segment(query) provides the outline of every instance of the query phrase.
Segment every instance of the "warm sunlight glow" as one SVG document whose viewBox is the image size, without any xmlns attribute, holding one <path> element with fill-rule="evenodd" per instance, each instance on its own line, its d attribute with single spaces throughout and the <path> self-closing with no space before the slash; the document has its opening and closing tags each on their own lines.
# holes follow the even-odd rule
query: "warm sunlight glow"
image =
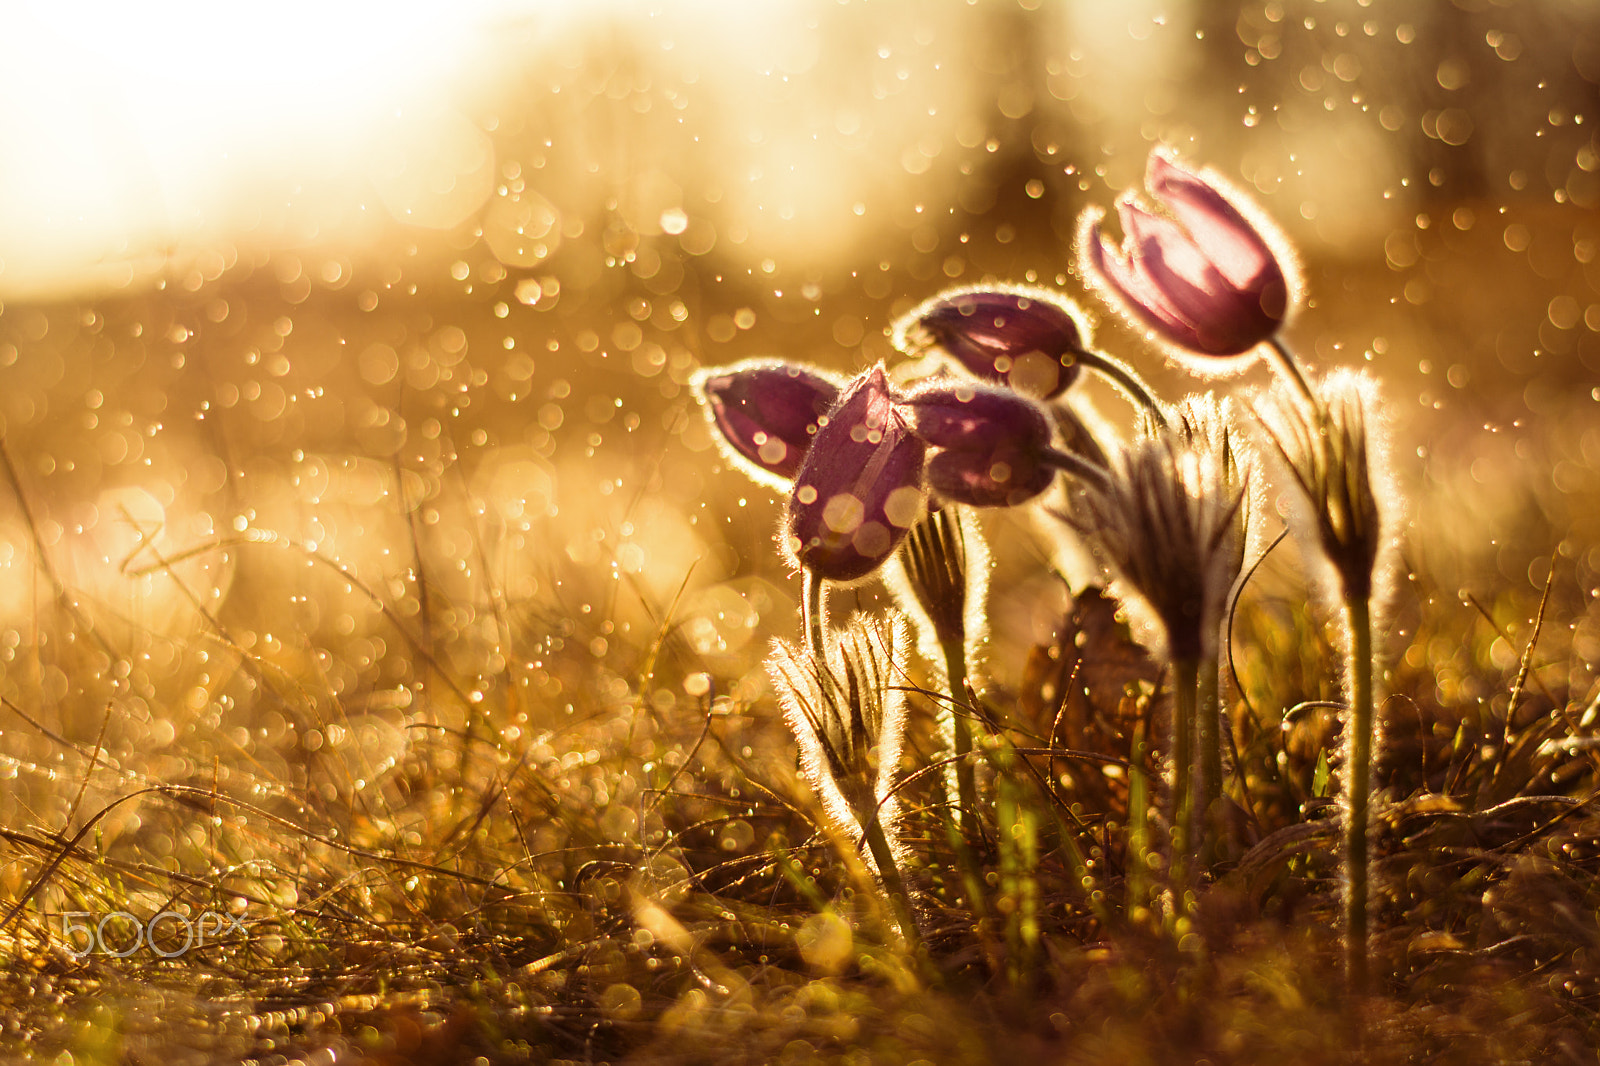
<svg viewBox="0 0 1600 1066">
<path fill-rule="evenodd" d="M 504 0 L 450 4 L 354 2 L 179 2 L 18 5 L 0 16 L 0 37 L 7 45 L 0 83 L 0 293 L 15 294 L 63 286 L 115 285 L 156 266 L 172 245 L 208 235 L 285 231 L 298 242 L 363 225 L 363 212 L 383 208 L 425 225 L 452 225 L 486 198 L 493 154 L 484 136 L 450 107 L 493 19 L 512 13 Z M 441 140 L 446 149 L 422 159 L 419 145 Z M 369 179 L 383 203 L 364 203 Z"/>
</svg>

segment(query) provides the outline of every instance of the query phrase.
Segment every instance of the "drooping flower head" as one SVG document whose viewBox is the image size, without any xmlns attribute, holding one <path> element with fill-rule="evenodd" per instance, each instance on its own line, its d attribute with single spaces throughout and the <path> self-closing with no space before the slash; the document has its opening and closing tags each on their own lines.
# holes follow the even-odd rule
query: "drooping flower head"
<svg viewBox="0 0 1600 1066">
<path fill-rule="evenodd" d="M 923 472 L 926 445 L 910 431 L 904 407 L 898 403 L 882 367 L 876 365 L 846 386 L 834 407 L 823 416 L 796 476 L 781 537 L 782 549 L 793 562 L 837 583 L 867 576 L 887 559 L 920 515 L 924 505 Z"/>
<path fill-rule="evenodd" d="M 903 402 L 910 413 L 913 432 L 930 447 L 926 471 L 929 488 L 942 500 L 982 507 L 1018 505 L 1043 493 L 1057 476 L 1050 421 L 1036 403 L 1006 389 L 941 379 L 912 391 Z"/>
<path fill-rule="evenodd" d="M 838 399 L 842 381 L 816 369 L 770 359 L 751 359 L 730 366 L 702 370 L 691 383 L 727 457 L 758 482 L 784 491 L 798 472 L 820 421 Z"/>
<path fill-rule="evenodd" d="M 1069 387 L 1080 374 L 1079 359 L 1090 346 L 1089 327 L 1081 310 L 1068 298 L 1045 289 L 1012 285 L 951 288 L 923 302 L 896 321 L 891 338 L 897 349 L 916 356 L 937 350 L 976 376 L 1039 398 L 1055 397 Z"/>
<path fill-rule="evenodd" d="M 1116 203 L 1124 240 L 1119 247 L 1102 234 L 1103 210 L 1090 207 L 1080 218 L 1076 244 L 1079 269 L 1086 280 L 1137 324 L 1146 327 L 1181 353 L 1209 357 L 1242 355 L 1276 334 L 1293 310 L 1301 288 L 1298 269 L 1283 237 L 1271 223 L 1258 216 L 1248 201 L 1209 170 L 1192 171 L 1176 162 L 1166 150 L 1157 148 L 1149 158 L 1145 185 L 1157 211 L 1131 189 Z"/>
<path fill-rule="evenodd" d="M 718 441 L 730 461 L 758 481 L 790 493 L 780 544 L 788 560 L 832 582 L 849 582 L 865 576 L 884 563 L 922 512 L 929 488 L 943 501 L 981 506 L 1015 506 L 1039 495 L 1051 484 L 1060 465 L 1076 461 L 1053 448 L 1051 422 L 1037 402 L 1006 389 L 943 377 L 904 392 L 895 388 L 880 365 L 841 386 L 823 372 L 767 359 L 702 371 L 693 383 Z"/>
</svg>

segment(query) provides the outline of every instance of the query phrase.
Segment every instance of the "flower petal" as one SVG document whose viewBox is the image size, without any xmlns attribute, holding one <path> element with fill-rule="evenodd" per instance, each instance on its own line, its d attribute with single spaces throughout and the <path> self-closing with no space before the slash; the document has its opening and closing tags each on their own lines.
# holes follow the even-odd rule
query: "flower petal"
<svg viewBox="0 0 1600 1066">
<path fill-rule="evenodd" d="M 976 376 L 1008 385 L 1034 395 L 1055 396 L 1069 387 L 1079 374 L 1078 357 L 1087 347 L 1087 329 L 1076 306 L 1064 297 L 1044 289 L 1012 286 L 961 288 L 944 292 L 912 310 L 894 326 L 895 343 L 903 350 L 918 351 L 933 347 L 943 351 Z"/>
<path fill-rule="evenodd" d="M 1167 294 L 1145 267 L 1135 238 L 1143 220 L 1151 217 L 1130 202 L 1124 201 L 1118 205 L 1123 228 L 1127 235 L 1123 249 L 1119 249 L 1101 234 L 1097 225 L 1085 247 L 1087 268 L 1122 299 L 1128 310 L 1174 342 L 1192 346 L 1196 336 L 1192 321 L 1175 307 Z"/>
<path fill-rule="evenodd" d="M 935 494 L 947 501 L 980 506 L 1015 506 L 1043 492 L 1053 481 L 1057 470 L 1043 459 L 1050 447 L 1052 432 L 1050 421 L 1038 404 L 1007 390 L 974 385 L 937 383 L 917 390 L 903 401 L 913 418 L 913 431 L 935 449 L 928 461 L 928 480 Z"/>
<path fill-rule="evenodd" d="M 1282 281 L 1282 272 L 1272 251 L 1253 225 L 1213 186 L 1197 175 L 1181 167 L 1160 151 L 1150 155 L 1146 181 L 1151 194 L 1161 201 L 1188 232 L 1209 263 L 1237 290 L 1257 290 L 1273 275 Z"/>
<path fill-rule="evenodd" d="M 1050 421 L 1038 404 L 1008 390 L 965 383 L 936 382 L 918 389 L 904 399 L 903 404 L 910 414 L 914 433 L 931 446 L 975 450 L 991 450 L 1006 444 L 1035 448 L 1048 447 L 1051 437 Z"/>
<path fill-rule="evenodd" d="M 795 562 L 832 581 L 851 581 L 868 575 L 888 558 L 920 513 L 923 500 L 922 480 L 925 444 L 909 432 L 904 413 L 898 408 L 881 365 L 862 374 L 848 385 L 819 428 L 797 474 L 786 517 L 782 545 Z"/>
<path fill-rule="evenodd" d="M 762 472 L 784 481 L 796 476 L 821 416 L 838 400 L 839 384 L 817 371 L 798 365 L 768 360 L 753 360 L 731 366 L 704 371 L 695 379 L 695 388 L 721 438 L 735 456 Z"/>
<path fill-rule="evenodd" d="M 1058 472 L 1054 467 L 1042 461 L 1040 451 L 1007 444 L 992 450 L 941 449 L 934 452 L 927 462 L 926 476 L 930 490 L 946 503 L 960 503 L 978 507 L 1017 506 L 1044 492 L 1054 481 Z"/>
</svg>

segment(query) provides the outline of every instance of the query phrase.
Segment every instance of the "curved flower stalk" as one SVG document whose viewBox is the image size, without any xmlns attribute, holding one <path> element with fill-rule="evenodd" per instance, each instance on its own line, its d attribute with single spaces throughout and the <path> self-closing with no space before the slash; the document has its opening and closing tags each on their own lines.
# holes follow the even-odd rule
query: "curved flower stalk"
<svg viewBox="0 0 1600 1066">
<path fill-rule="evenodd" d="M 1191 396 L 1170 412 L 1168 423 L 1112 455 L 1108 475 L 1101 486 L 1088 486 L 1081 496 L 1082 516 L 1071 520 L 1092 541 L 1112 574 L 1112 590 L 1127 608 L 1141 642 L 1173 663 L 1174 714 L 1170 750 L 1174 764 L 1172 786 L 1175 868 L 1181 868 L 1195 842 L 1192 822 L 1195 807 L 1208 814 L 1221 792 L 1221 763 L 1215 695 L 1202 695 L 1202 664 L 1216 661 L 1220 629 L 1229 592 L 1241 569 L 1249 526 L 1251 473 L 1239 450 L 1229 406 L 1208 396 Z M 1206 668 L 1208 690 L 1215 693 L 1215 666 Z"/>
<path fill-rule="evenodd" d="M 1301 303 L 1303 287 L 1298 266 L 1286 238 L 1249 201 L 1210 169 L 1191 170 L 1178 163 L 1168 148 L 1158 148 L 1150 155 L 1146 175 L 1147 198 L 1130 189 L 1116 203 L 1124 240 L 1118 246 L 1102 234 L 1103 210 L 1092 206 L 1080 216 L 1075 244 L 1080 273 L 1097 293 L 1193 371 L 1210 374 L 1244 367 L 1249 359 L 1228 360 L 1221 357 L 1245 356 L 1276 336 Z"/>
<path fill-rule="evenodd" d="M 1093 348 L 1090 321 L 1077 304 L 1058 292 L 1031 286 L 995 284 L 948 289 L 921 303 L 895 322 L 890 339 L 897 349 L 915 357 L 938 352 L 974 376 L 1039 399 L 1053 399 L 1069 389 L 1086 366 L 1109 379 L 1137 405 L 1159 416 L 1159 405 L 1146 385 L 1127 365 Z"/>
<path fill-rule="evenodd" d="M 913 620 L 920 655 L 942 673 L 953 703 L 939 709 L 940 732 L 956 757 L 951 770 L 959 807 L 965 819 L 977 815 L 976 775 L 971 756 L 977 736 L 977 722 L 971 713 L 959 715 L 987 628 L 986 606 L 991 559 L 975 515 L 969 508 L 955 505 L 932 509 L 913 529 L 885 571 L 885 582 L 903 611 Z"/>
<path fill-rule="evenodd" d="M 1349 711 L 1344 727 L 1347 979 L 1353 992 L 1363 994 L 1367 985 L 1367 922 L 1371 767 L 1376 743 L 1372 614 L 1391 569 L 1388 556 L 1397 522 L 1392 505 L 1400 496 L 1389 488 L 1386 437 L 1378 423 L 1377 383 L 1365 375 L 1342 369 L 1328 374 L 1314 387 L 1310 412 L 1280 394 L 1270 394 L 1256 413 L 1268 446 L 1264 450 L 1277 461 L 1291 497 L 1290 526 L 1317 571 L 1317 585 L 1332 601 L 1342 623 Z"/>
<path fill-rule="evenodd" d="M 906 715 L 902 682 L 910 636 L 903 616 L 894 612 L 879 619 L 857 612 L 833 638 L 822 656 L 780 640 L 774 642 L 768 669 L 776 687 L 785 718 L 799 745 L 801 773 L 818 797 L 834 832 L 859 846 L 864 843 L 905 939 L 915 942 L 917 931 L 901 869 L 904 856 L 898 833 L 899 806 L 893 795 L 903 747 Z"/>
</svg>

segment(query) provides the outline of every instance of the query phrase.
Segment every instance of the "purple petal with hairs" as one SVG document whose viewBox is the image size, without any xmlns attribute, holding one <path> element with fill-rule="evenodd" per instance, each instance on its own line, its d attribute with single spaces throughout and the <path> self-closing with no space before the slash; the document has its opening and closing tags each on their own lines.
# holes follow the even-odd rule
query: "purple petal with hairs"
<svg viewBox="0 0 1600 1066">
<path fill-rule="evenodd" d="M 707 369 L 698 376 L 694 384 L 714 427 L 733 454 L 743 460 L 752 476 L 767 474 L 759 480 L 781 484 L 796 477 L 821 418 L 838 399 L 840 388 L 836 381 L 811 368 L 770 360 L 754 360 L 728 367 Z"/>
<path fill-rule="evenodd" d="M 927 462 L 928 486 L 944 501 L 978 506 L 1015 506 L 1043 492 L 1054 481 L 1056 470 L 1045 458 L 1053 439 L 1050 421 L 1038 404 L 1007 390 L 967 384 L 954 385 L 939 383 L 919 389 L 904 401 L 913 418 L 913 431 L 935 449 Z"/>
<path fill-rule="evenodd" d="M 1066 298 L 1042 289 L 1011 286 L 954 289 L 937 295 L 908 313 L 895 327 L 896 344 L 906 351 L 941 350 L 975 376 L 1046 397 L 1058 395 L 1074 382 L 1080 372 L 1078 358 L 1088 345 L 1087 329 L 1077 308 Z"/>
<path fill-rule="evenodd" d="M 926 496 L 921 485 L 926 445 L 912 434 L 880 364 L 849 383 L 815 435 L 796 478 L 785 521 L 782 546 L 795 562 L 834 582 L 852 581 L 868 575 L 887 559 L 922 512 Z"/>
</svg>

